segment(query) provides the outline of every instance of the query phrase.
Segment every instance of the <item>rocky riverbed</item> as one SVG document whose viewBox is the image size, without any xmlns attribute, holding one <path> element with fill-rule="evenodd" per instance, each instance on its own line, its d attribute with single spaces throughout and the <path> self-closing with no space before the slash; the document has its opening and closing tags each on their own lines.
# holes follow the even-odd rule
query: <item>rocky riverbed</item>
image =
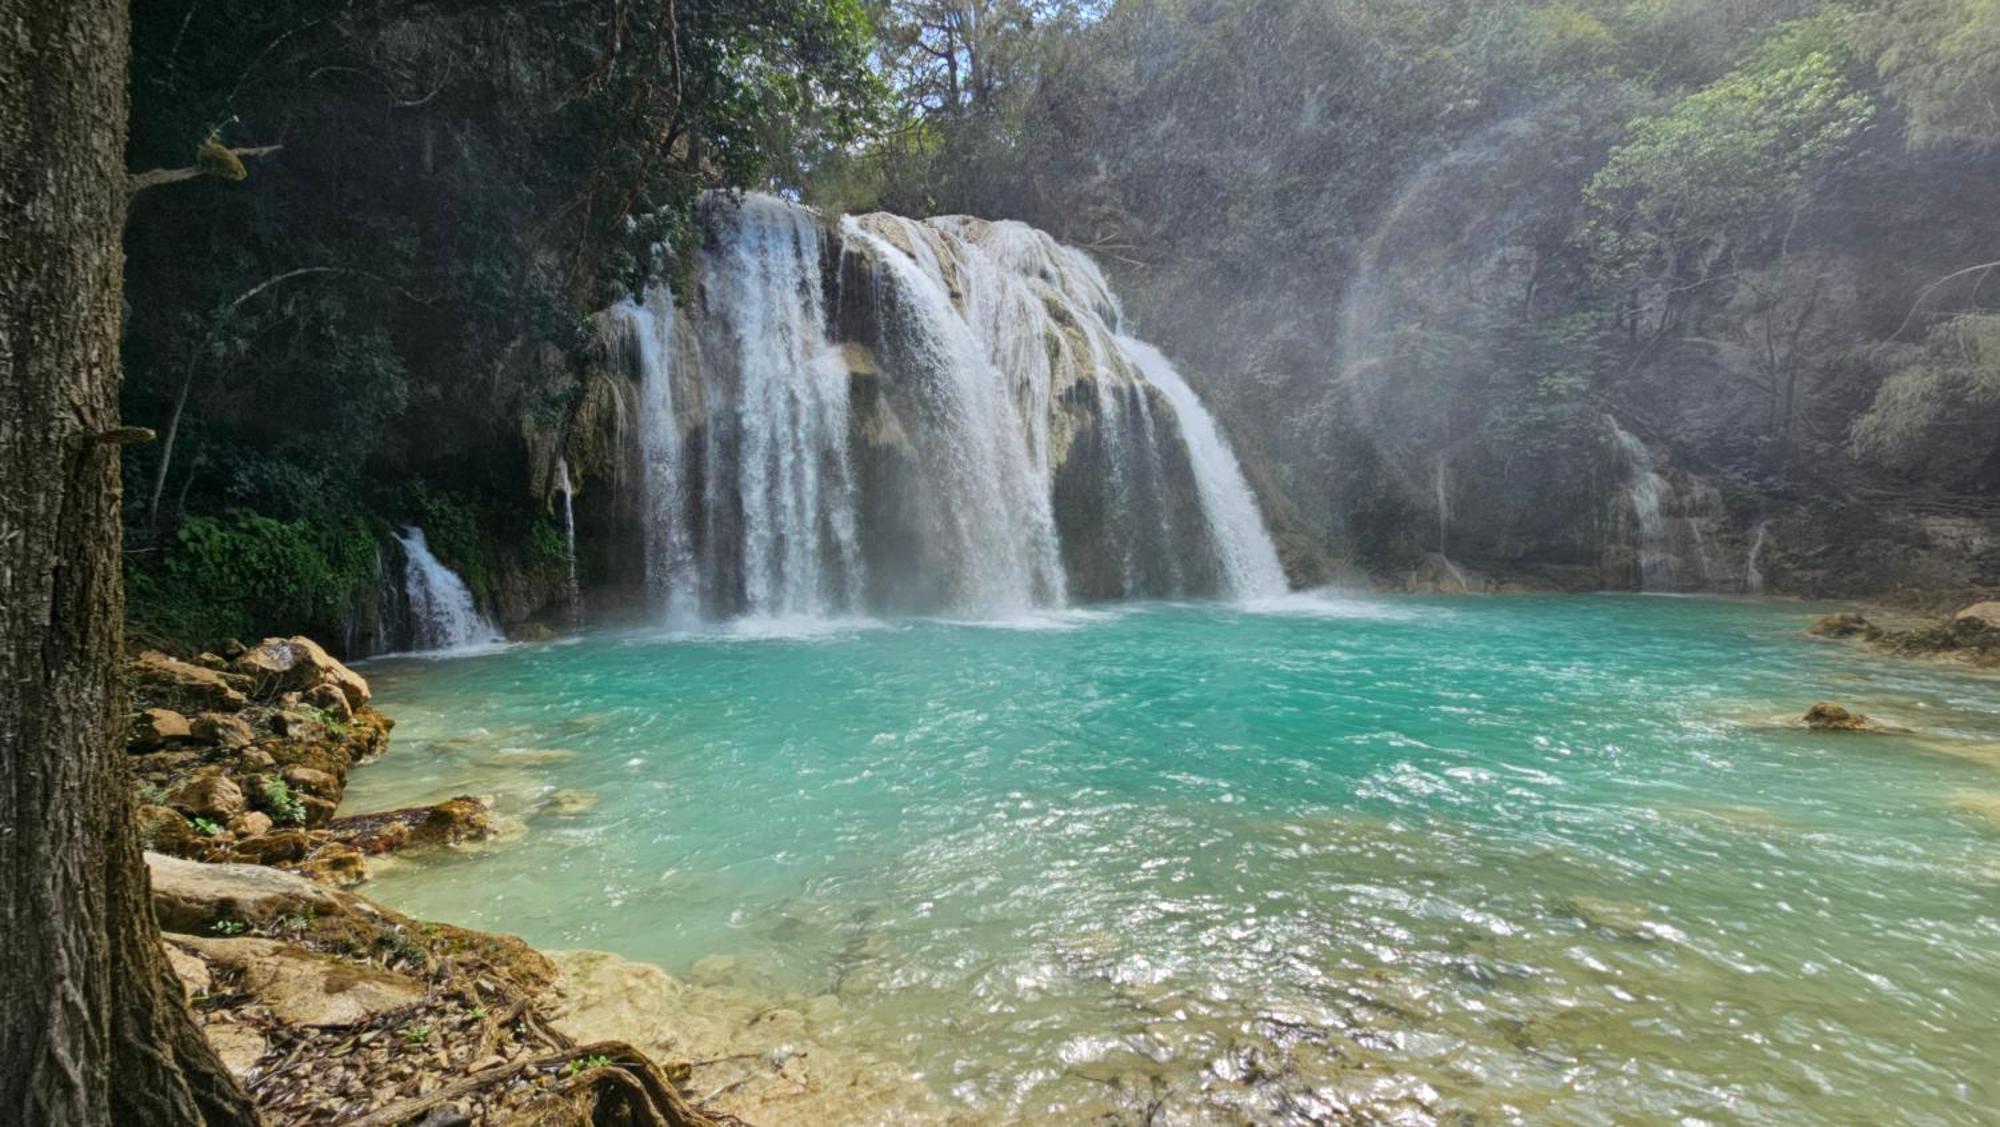
<svg viewBox="0 0 2000 1127">
<path fill-rule="evenodd" d="M 402 1124 L 625 1122 L 670 1124 L 911 1121 L 943 1118 L 934 1096 L 902 1068 L 810 1040 L 808 1005 L 784 1007 L 721 983 L 680 982 L 654 967 L 598 952 L 539 952 L 517 938 L 411 919 L 349 891 L 367 879 L 369 864 L 391 853 L 464 847 L 496 833 L 489 801 L 470 795 L 398 810 L 341 815 L 348 771 L 387 750 L 392 722 L 372 707 L 367 682 L 306 638 L 293 637 L 181 659 L 149 650 L 130 664 L 135 710 L 129 730 L 137 825 L 145 841 L 156 913 L 195 1018 L 230 1069 L 272 1122 Z"/>
</svg>

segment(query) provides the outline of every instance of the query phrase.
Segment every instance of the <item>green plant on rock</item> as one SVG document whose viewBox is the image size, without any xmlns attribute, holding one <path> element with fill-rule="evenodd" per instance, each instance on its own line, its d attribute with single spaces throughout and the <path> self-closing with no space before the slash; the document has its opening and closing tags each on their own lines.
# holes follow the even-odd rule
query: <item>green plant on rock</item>
<svg viewBox="0 0 2000 1127">
<path fill-rule="evenodd" d="M 233 937 L 241 935 L 248 930 L 248 925 L 245 921 L 234 919 L 224 919 L 213 922 L 210 926 L 210 930 L 216 934 Z"/>
<path fill-rule="evenodd" d="M 597 1054 L 587 1056 L 572 1060 L 566 1066 L 567 1073 L 572 1076 L 598 1069 L 611 1067 L 614 1062 L 609 1056 Z"/>
<path fill-rule="evenodd" d="M 432 1027 L 426 1023 L 407 1027 L 401 1031 L 402 1038 L 407 1045 L 422 1045 L 429 1042 L 432 1032 Z"/>
<path fill-rule="evenodd" d="M 223 827 L 209 818 L 195 817 L 190 820 L 194 831 L 204 836 L 213 836 L 221 832 Z"/>
<path fill-rule="evenodd" d="M 278 824 L 303 825 L 306 819 L 306 810 L 302 801 L 283 779 L 270 779 L 265 782 L 260 793 L 260 805 Z"/>
</svg>

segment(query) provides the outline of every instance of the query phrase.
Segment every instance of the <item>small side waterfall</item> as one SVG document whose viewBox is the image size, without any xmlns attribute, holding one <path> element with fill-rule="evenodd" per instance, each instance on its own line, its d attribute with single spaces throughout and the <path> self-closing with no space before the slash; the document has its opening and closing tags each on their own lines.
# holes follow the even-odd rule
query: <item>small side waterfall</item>
<svg viewBox="0 0 2000 1127">
<path fill-rule="evenodd" d="M 1288 582 L 1256 501 L 1238 462 L 1207 410 L 1167 359 L 1152 346 L 1131 338 L 1121 338 L 1120 345 L 1149 381 L 1164 394 L 1177 412 L 1216 552 L 1220 559 L 1229 594 L 1238 599 L 1265 598 L 1286 593 Z"/>
<path fill-rule="evenodd" d="M 642 301 L 624 300 L 606 311 L 606 329 L 613 347 L 621 351 L 638 376 L 639 390 L 636 425 L 642 529 L 647 587 L 669 622 L 683 625 L 699 618 L 699 595 L 694 554 L 687 524 L 681 429 L 676 411 L 674 389 L 675 312 L 670 294 L 664 286 L 649 287 Z"/>
<path fill-rule="evenodd" d="M 1642 589 L 1648 591 L 1673 589 L 1676 577 L 1675 560 L 1668 544 L 1662 506 L 1662 495 L 1672 492 L 1669 483 L 1655 471 L 1651 453 L 1637 437 L 1624 429 L 1613 419 L 1605 416 L 1628 472 L 1627 492 L 1639 530 L 1639 567 Z"/>
<path fill-rule="evenodd" d="M 1767 542 L 1770 522 L 1766 520 L 1759 522 L 1754 530 L 1752 542 L 1746 559 L 1744 581 L 1745 592 L 1754 595 L 1763 593 L 1765 589 L 1765 579 L 1760 566 L 1761 557 Z"/>
<path fill-rule="evenodd" d="M 566 457 L 559 457 L 557 462 L 558 478 L 557 486 L 562 495 L 567 573 L 566 597 L 572 614 L 578 609 L 580 602 L 580 588 L 578 575 L 576 529 L 574 506 L 574 490 Z"/>
<path fill-rule="evenodd" d="M 472 592 L 463 580 L 431 554 L 422 529 L 412 526 L 395 536 L 405 553 L 405 588 L 409 604 L 413 649 L 429 651 L 454 649 L 471 645 L 497 643 L 505 640 L 498 629 L 478 611 Z"/>
</svg>

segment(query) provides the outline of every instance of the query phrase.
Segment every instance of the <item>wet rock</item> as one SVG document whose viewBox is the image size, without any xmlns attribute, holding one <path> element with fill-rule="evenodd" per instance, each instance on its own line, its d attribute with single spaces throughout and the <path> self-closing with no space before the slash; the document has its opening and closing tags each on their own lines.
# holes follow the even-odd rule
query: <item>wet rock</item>
<svg viewBox="0 0 2000 1127">
<path fill-rule="evenodd" d="M 560 789 L 550 794 L 538 805 L 537 810 L 542 813 L 559 816 L 574 816 L 588 811 L 597 804 L 598 798 L 596 794 L 586 791 L 570 789 Z"/>
<path fill-rule="evenodd" d="M 322 846 L 295 868 L 298 873 L 318 883 L 336 888 L 351 888 L 365 882 L 368 877 L 367 865 L 361 853 L 350 845 L 334 842 Z"/>
<path fill-rule="evenodd" d="M 244 750 L 238 757 L 237 762 L 245 772 L 254 773 L 274 770 L 276 766 L 275 759 L 267 752 L 253 747 Z"/>
<path fill-rule="evenodd" d="M 134 815 L 134 822 L 143 848 L 164 853 L 179 855 L 195 848 L 201 840 L 184 815 L 170 807 L 153 804 L 145 804 L 138 807 Z"/>
<path fill-rule="evenodd" d="M 1880 726 L 1863 714 L 1855 713 L 1837 704 L 1829 702 L 1819 702 L 1810 707 L 1801 719 L 1808 729 L 1819 731 L 1867 732 L 1880 730 Z"/>
<path fill-rule="evenodd" d="M 262 695 L 295 692 L 306 693 L 321 685 L 330 685 L 343 695 L 349 710 L 366 705 L 372 696 L 366 681 L 331 656 L 315 642 L 301 635 L 288 638 L 269 638 L 235 659 L 235 668 L 254 679 Z"/>
<path fill-rule="evenodd" d="M 314 842 L 305 831 L 296 829 L 276 830 L 267 829 L 265 833 L 248 837 L 234 845 L 229 852 L 230 860 L 237 862 L 270 866 L 301 862 L 314 847 Z"/>
<path fill-rule="evenodd" d="M 199 715 L 192 721 L 191 728 L 193 736 L 200 741 L 217 745 L 226 749 L 234 749 L 246 747 L 254 741 L 255 733 L 249 723 L 240 717 L 223 713 L 207 712 Z"/>
<path fill-rule="evenodd" d="M 247 706 L 248 679 L 177 660 L 157 651 L 145 651 L 136 658 L 131 667 L 132 681 L 143 699 L 162 704 L 228 711 L 237 711 Z"/>
<path fill-rule="evenodd" d="M 178 712 L 162 708 L 149 708 L 142 711 L 134 721 L 128 740 L 128 746 L 135 751 L 149 751 L 190 738 L 192 734 L 188 720 Z"/>
<path fill-rule="evenodd" d="M 378 813 L 350 816 L 332 820 L 326 827 L 328 834 L 364 852 L 374 854 L 386 853 L 413 846 L 451 846 L 492 836 L 494 829 L 491 808 L 487 801 L 471 796 L 459 796 L 434 806 L 406 808 Z"/>
<path fill-rule="evenodd" d="M 555 631 L 546 624 L 538 623 L 529 623 L 523 625 L 514 631 L 514 640 L 525 642 L 546 642 L 554 640 L 557 636 Z"/>
<path fill-rule="evenodd" d="M 240 839 L 260 836 L 270 832 L 273 827 L 272 819 L 266 814 L 258 811 L 249 811 L 230 819 L 226 828 Z"/>
<path fill-rule="evenodd" d="M 1853 612 L 1844 612 L 1823 617 L 1813 623 L 1806 631 L 1813 636 L 1840 639 L 1859 637 L 1870 640 L 1881 637 L 1883 631 L 1860 614 Z"/>
<path fill-rule="evenodd" d="M 223 823 L 247 809 L 247 802 L 241 789 L 228 777 L 217 772 L 197 776 L 184 783 L 169 796 L 166 804 L 191 817 L 200 817 Z"/>
<path fill-rule="evenodd" d="M 280 942 L 259 938 L 203 938 L 191 936 L 175 940 L 208 960 L 239 972 L 238 989 L 255 997 L 275 1018 L 289 1024 L 321 1027 L 355 1025 L 422 1001 L 426 993 L 423 984 L 407 976 L 365 964 L 337 959 Z"/>
<path fill-rule="evenodd" d="M 286 709 L 273 713 L 269 719 L 271 730 L 281 737 L 293 740 L 312 740 L 322 738 L 325 734 L 324 726 L 316 717 L 302 711 Z"/>
<path fill-rule="evenodd" d="M 304 878 L 259 865 L 200 863 L 148 852 L 145 859 L 150 873 L 153 907 L 163 929 L 193 935 L 205 934 L 214 923 L 226 919 L 257 923 L 288 914 L 338 910 L 338 903 L 329 892 Z"/>
</svg>

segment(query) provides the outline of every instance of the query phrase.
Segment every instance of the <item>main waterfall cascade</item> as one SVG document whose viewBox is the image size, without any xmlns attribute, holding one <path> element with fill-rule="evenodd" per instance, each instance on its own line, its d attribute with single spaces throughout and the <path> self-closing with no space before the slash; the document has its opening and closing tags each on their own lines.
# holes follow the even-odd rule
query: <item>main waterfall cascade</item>
<svg viewBox="0 0 2000 1127">
<path fill-rule="evenodd" d="M 705 620 L 823 618 L 883 611 L 999 619 L 1063 606 L 1072 598 L 1222 596 L 1246 600 L 1284 593 L 1286 578 L 1241 467 L 1199 399 L 1160 352 L 1121 333 L 1119 304 L 1094 262 L 1025 224 L 949 217 L 922 222 L 878 214 L 827 224 L 814 212 L 767 195 L 706 199 L 694 287 L 679 310 L 663 285 L 615 305 L 600 318 L 608 350 L 637 382 L 635 518 L 642 524 L 648 601 L 673 625 Z"/>
</svg>

